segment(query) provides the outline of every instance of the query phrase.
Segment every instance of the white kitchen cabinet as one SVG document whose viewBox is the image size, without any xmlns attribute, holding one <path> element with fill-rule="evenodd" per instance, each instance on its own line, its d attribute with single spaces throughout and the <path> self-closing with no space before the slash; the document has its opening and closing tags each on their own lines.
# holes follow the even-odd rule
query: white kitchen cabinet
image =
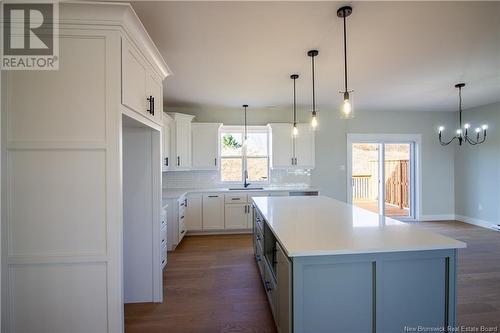
<svg viewBox="0 0 500 333">
<path fill-rule="evenodd" d="M 223 194 L 217 193 L 205 193 L 203 196 L 202 206 L 203 204 L 203 230 L 219 230 L 224 229 L 224 198 Z"/>
<path fill-rule="evenodd" d="M 290 168 L 293 167 L 293 144 L 292 129 L 292 125 L 287 123 L 274 123 L 269 125 L 271 129 L 271 138 L 272 160 L 271 167 L 274 169 Z"/>
<path fill-rule="evenodd" d="M 246 203 L 242 203 L 238 204 L 225 204 L 225 230 L 236 229 L 246 229 L 248 226 L 248 213 L 249 205 Z"/>
<path fill-rule="evenodd" d="M 171 168 L 172 159 L 171 156 L 171 127 L 173 120 L 170 116 L 164 113 L 163 117 L 162 136 L 162 171 L 169 171 Z"/>
<path fill-rule="evenodd" d="M 225 194 L 225 229 L 229 230 L 233 230 L 240 229 L 238 230 L 248 229 L 252 229 L 251 209 L 251 205 L 249 203 L 250 194 L 244 193 L 233 193 L 229 194 Z"/>
<path fill-rule="evenodd" d="M 185 211 L 185 220 L 187 231 L 198 231 L 202 230 L 202 193 L 194 193 L 192 194 L 188 194 L 187 197 Z"/>
<path fill-rule="evenodd" d="M 218 155 L 219 129 L 222 124 L 218 123 L 192 123 L 192 169 L 201 170 L 217 170 L 219 166 Z"/>
<path fill-rule="evenodd" d="M 163 109 L 163 90 L 162 83 L 159 77 L 155 73 L 148 71 L 146 75 L 146 94 L 147 104 L 146 115 L 158 124 L 162 125 Z"/>
<path fill-rule="evenodd" d="M 172 164 L 171 170 L 190 170 L 192 163 L 191 155 L 192 151 L 191 122 L 195 116 L 185 114 L 175 113 L 168 113 L 173 119 L 171 130 L 171 136 L 172 140 L 171 147 L 171 152 L 175 159 Z"/>
<path fill-rule="evenodd" d="M 163 92 L 161 79 L 153 70 L 145 58 L 127 38 L 122 38 L 122 104 L 147 118 L 152 120 L 161 125 L 162 117 Z"/>
<path fill-rule="evenodd" d="M 298 132 L 296 138 L 292 134 L 292 124 L 286 123 L 273 123 L 268 125 L 271 130 L 272 161 L 271 168 L 276 169 L 292 169 L 296 168 L 301 169 L 313 169 L 315 165 L 315 150 L 314 131 L 309 124 L 297 124 Z"/>
<path fill-rule="evenodd" d="M 298 134 L 294 138 L 294 147 L 295 167 L 299 168 L 308 169 L 313 169 L 315 165 L 315 138 L 314 131 L 310 124 L 299 123 L 301 124 L 297 124 Z"/>
</svg>

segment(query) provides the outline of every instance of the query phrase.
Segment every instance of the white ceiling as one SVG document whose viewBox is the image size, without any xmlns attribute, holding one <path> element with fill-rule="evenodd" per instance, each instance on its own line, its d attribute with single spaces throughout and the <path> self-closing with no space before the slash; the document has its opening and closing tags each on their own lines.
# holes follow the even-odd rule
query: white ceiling
<svg viewBox="0 0 500 333">
<path fill-rule="evenodd" d="M 244 102 L 258 108 L 289 107 L 292 101 L 292 80 L 288 77 L 292 73 L 300 74 L 297 84 L 299 104 L 309 108 L 311 101 L 310 58 L 305 55 L 308 50 L 314 48 L 320 51 L 316 59 L 317 101 L 320 110 L 339 106 L 341 101 L 339 90 L 343 88 L 343 66 L 342 21 L 336 15 L 336 10 L 344 3 L 334 2 L 154 2 L 134 2 L 133 6 L 175 75 L 167 78 L 165 86 L 165 105 L 173 107 L 216 108 L 239 108 Z M 353 2 L 353 13 L 347 20 L 349 75 L 349 88 L 354 89 L 353 102 L 357 110 L 441 111 L 455 111 L 457 107 L 457 93 L 453 85 L 460 81 L 467 82 L 463 95 L 465 108 L 492 103 L 500 100 L 500 2 Z"/>
</svg>

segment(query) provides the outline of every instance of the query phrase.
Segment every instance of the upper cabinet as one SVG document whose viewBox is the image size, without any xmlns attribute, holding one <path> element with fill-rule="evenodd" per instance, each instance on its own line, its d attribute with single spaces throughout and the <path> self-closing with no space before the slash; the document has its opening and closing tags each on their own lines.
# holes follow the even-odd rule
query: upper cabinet
<svg viewBox="0 0 500 333">
<path fill-rule="evenodd" d="M 170 170 L 189 170 L 192 165 L 192 146 L 191 127 L 194 116 L 185 114 L 175 113 L 169 113 L 173 120 L 170 127 L 172 141 L 170 146 L 171 148 L 171 157 L 175 157 L 174 161 L 172 161 Z"/>
<path fill-rule="evenodd" d="M 295 159 L 294 164 L 295 167 L 305 169 L 313 169 L 315 166 L 315 133 L 313 129 L 310 124 L 306 123 L 297 124 L 298 134 L 294 138 L 294 155 Z"/>
<path fill-rule="evenodd" d="M 162 139 L 162 171 L 170 171 L 172 162 L 171 153 L 171 128 L 173 120 L 169 115 L 165 114 L 163 116 Z"/>
<path fill-rule="evenodd" d="M 122 38 L 122 104 L 132 110 L 161 125 L 162 119 L 162 113 L 163 93 L 161 77 L 154 71 L 142 54 L 138 51 L 134 45 L 125 38 Z"/>
<path fill-rule="evenodd" d="M 315 136 L 314 131 L 309 124 L 297 124 L 298 132 L 297 136 L 294 137 L 292 133 L 292 124 L 286 123 L 273 123 L 268 125 L 271 130 L 272 154 L 272 162 L 271 167 L 274 169 L 289 169 L 293 168 L 312 169 L 315 167 Z"/>
<path fill-rule="evenodd" d="M 219 130 L 222 124 L 218 123 L 192 123 L 192 169 L 201 170 L 217 170 L 219 166 L 218 155 L 218 142 Z"/>
</svg>

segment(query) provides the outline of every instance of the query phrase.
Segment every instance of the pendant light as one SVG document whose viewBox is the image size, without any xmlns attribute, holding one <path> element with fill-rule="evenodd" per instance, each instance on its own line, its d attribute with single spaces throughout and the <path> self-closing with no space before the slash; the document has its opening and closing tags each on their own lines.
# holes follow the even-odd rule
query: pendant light
<svg viewBox="0 0 500 333">
<path fill-rule="evenodd" d="M 459 83 L 454 86 L 459 89 L 459 127 L 456 132 L 456 135 L 448 141 L 443 141 L 442 136 L 442 132 L 444 131 L 444 127 L 440 125 L 438 135 L 439 141 L 442 146 L 450 145 L 456 138 L 460 147 L 464 141 L 472 145 L 475 145 L 483 143 L 486 141 L 486 137 L 488 125 L 484 125 L 480 128 L 475 129 L 476 134 L 476 138 L 469 137 L 469 132 L 470 124 L 468 123 L 464 124 L 463 127 L 464 130 L 462 130 L 462 95 L 461 93 L 462 89 L 465 85 L 465 83 Z"/>
<path fill-rule="evenodd" d="M 318 55 L 319 54 L 318 50 L 309 50 L 307 54 L 311 59 L 312 79 L 312 116 L 311 125 L 315 130 L 318 124 L 316 108 L 315 93 L 315 62 L 314 57 Z"/>
<path fill-rule="evenodd" d="M 347 40 L 346 29 L 346 18 L 352 14 L 352 7 L 349 6 L 345 6 L 338 9 L 337 14 L 338 17 L 343 19 L 344 43 L 344 81 L 345 85 L 343 91 L 339 92 L 343 94 L 343 102 L 341 108 L 342 112 L 341 113 L 342 118 L 353 118 L 352 102 L 349 94 L 354 90 L 348 90 L 348 80 L 347 57 L 347 43 L 346 38 Z"/>
<path fill-rule="evenodd" d="M 296 111 L 296 79 L 300 78 L 298 74 L 293 74 L 289 77 L 293 80 L 293 128 L 292 132 L 293 136 L 297 136 L 298 134 L 297 122 Z"/>
<path fill-rule="evenodd" d="M 247 110 L 248 106 L 249 105 L 246 104 L 242 105 L 244 109 L 244 135 L 243 146 L 246 146 L 247 140 Z"/>
</svg>

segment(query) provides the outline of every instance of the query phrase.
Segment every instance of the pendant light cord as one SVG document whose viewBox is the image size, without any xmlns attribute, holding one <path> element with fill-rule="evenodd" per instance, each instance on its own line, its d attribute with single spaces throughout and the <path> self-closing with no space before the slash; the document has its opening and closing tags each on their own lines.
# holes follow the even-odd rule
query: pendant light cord
<svg viewBox="0 0 500 333">
<path fill-rule="evenodd" d="M 315 62 L 314 60 L 315 56 L 310 57 L 312 58 L 312 101 L 313 113 L 317 112 L 316 111 L 315 98 Z"/>
<path fill-rule="evenodd" d="M 294 98 L 294 104 L 293 109 L 294 115 L 293 113 L 294 123 L 294 128 L 296 125 L 296 80 L 295 76 L 293 80 L 293 84 L 294 94 L 293 92 Z"/>
<path fill-rule="evenodd" d="M 348 71 L 347 66 L 347 49 L 346 30 L 346 17 L 345 8 L 343 11 L 343 16 L 344 34 L 344 57 L 345 71 L 344 69 L 345 77 L 345 92 L 347 92 L 347 87 L 348 83 L 347 72 Z"/>
</svg>

